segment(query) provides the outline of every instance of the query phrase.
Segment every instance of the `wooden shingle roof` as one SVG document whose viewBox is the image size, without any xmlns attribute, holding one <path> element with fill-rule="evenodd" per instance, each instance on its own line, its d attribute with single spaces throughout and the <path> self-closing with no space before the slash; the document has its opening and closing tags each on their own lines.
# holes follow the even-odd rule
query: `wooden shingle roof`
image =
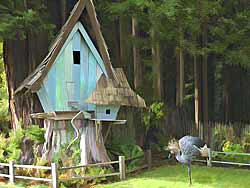
<svg viewBox="0 0 250 188">
<path fill-rule="evenodd" d="M 115 68 L 116 77 L 117 75 L 118 84 L 114 83 L 112 79 L 106 79 L 105 75 L 103 74 L 98 81 L 96 89 L 95 89 L 85 102 L 88 103 L 102 105 L 120 105 L 138 107 L 146 107 L 145 101 L 131 89 L 126 77 L 122 69 L 121 68 L 117 68 L 116 70 Z"/>
</svg>

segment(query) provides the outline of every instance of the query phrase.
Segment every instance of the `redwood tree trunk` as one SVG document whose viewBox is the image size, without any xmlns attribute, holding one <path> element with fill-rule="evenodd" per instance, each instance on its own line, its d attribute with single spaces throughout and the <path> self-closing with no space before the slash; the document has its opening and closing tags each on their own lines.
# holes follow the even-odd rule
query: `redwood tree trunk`
<svg viewBox="0 0 250 188">
<path fill-rule="evenodd" d="M 153 79 L 154 91 L 155 95 L 159 101 L 160 100 L 162 99 L 162 77 L 161 62 L 160 47 L 160 43 L 156 38 L 156 33 L 153 29 L 152 36 L 152 42 L 153 40 L 152 47 L 152 58 L 153 62 L 154 80 Z"/>
<path fill-rule="evenodd" d="M 134 70 L 134 85 L 135 89 L 137 89 L 141 87 L 143 78 L 142 77 L 142 69 L 140 53 L 140 49 L 134 43 L 133 50 L 133 54 Z M 139 32 L 137 19 L 136 18 L 132 18 L 132 33 L 133 37 L 135 37 L 139 36 Z"/>
<path fill-rule="evenodd" d="M 132 33 L 131 30 L 131 20 L 129 17 L 125 16 L 121 16 L 119 19 L 120 37 L 120 52 L 121 62 L 122 68 L 123 68 L 128 79 L 129 84 L 133 87 L 133 69 L 132 50 L 130 45 L 129 42 L 129 36 L 130 38 Z"/>
<path fill-rule="evenodd" d="M 40 64 L 42 60 L 45 56 L 48 51 L 49 42 L 48 41 L 48 34 L 44 32 L 45 33 L 36 33 L 27 30 L 26 34 L 26 38 L 22 39 L 17 35 L 15 40 L 5 40 L 3 49 L 4 53 L 4 63 L 6 74 L 7 85 L 9 98 L 9 108 L 11 116 L 10 124 L 13 129 L 17 128 L 19 124 L 25 127 L 30 123 L 30 119 L 29 114 L 35 112 L 41 112 L 42 110 L 38 97 L 34 94 L 29 94 L 29 96 L 20 93 L 16 95 L 14 93 L 15 90 L 30 73 Z M 61 19 L 64 18 L 58 9 L 58 5 L 61 0 L 54 1 L 49 1 L 46 5 L 51 16 L 51 22 L 57 25 L 58 30 L 63 22 Z M 31 8 L 29 3 L 23 7 L 27 8 Z"/>
<path fill-rule="evenodd" d="M 207 59 L 208 59 L 206 50 L 204 50 L 203 60 L 202 67 L 202 80 L 203 88 L 202 86 L 203 92 L 202 90 L 203 102 L 203 117 L 204 131 L 205 139 L 206 143 L 210 144 L 210 128 L 208 124 L 208 70 Z M 205 24 L 203 32 L 203 47 L 204 49 L 207 45 L 207 29 Z"/>
<path fill-rule="evenodd" d="M 195 127 L 197 131 L 199 128 L 199 85 L 198 70 L 197 60 L 197 56 L 195 53 L 194 58 L 194 86 L 195 92 L 194 92 L 195 108 Z"/>
</svg>

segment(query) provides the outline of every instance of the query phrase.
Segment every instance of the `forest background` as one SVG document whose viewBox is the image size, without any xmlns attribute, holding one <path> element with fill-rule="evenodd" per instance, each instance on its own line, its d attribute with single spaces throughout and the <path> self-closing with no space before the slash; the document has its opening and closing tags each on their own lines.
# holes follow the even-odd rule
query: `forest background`
<svg viewBox="0 0 250 188">
<path fill-rule="evenodd" d="M 250 64 L 250 2 L 246 0 L 119 0 L 94 0 L 98 18 L 108 47 L 113 66 L 123 68 L 131 86 L 146 100 L 147 105 L 157 102 L 163 102 L 166 115 L 166 119 L 180 119 L 185 113 L 185 118 L 191 120 L 191 126 L 197 128 L 202 121 L 205 140 L 209 142 L 210 134 L 209 122 L 219 121 L 225 123 L 249 123 L 250 111 L 250 89 L 248 85 L 250 80 L 249 68 Z M 1 74 L 0 81 L 0 122 L 2 131 L 8 127 L 16 129 L 21 120 L 23 128 L 30 123 L 29 113 L 41 111 L 41 106 L 36 95 L 31 94 L 23 96 L 14 96 L 14 91 L 27 76 L 32 72 L 45 56 L 52 41 L 68 17 L 77 0 L 38 0 L 34 1 L 28 0 L 6 0 L 0 2 L 0 40 L 3 46 L 3 52 L 0 57 L 0 70 Z M 87 18 L 83 16 L 82 20 L 95 43 L 95 39 Z M 173 133 L 178 132 L 174 124 L 169 126 Z M 181 130 L 182 125 L 178 125 Z"/>
</svg>

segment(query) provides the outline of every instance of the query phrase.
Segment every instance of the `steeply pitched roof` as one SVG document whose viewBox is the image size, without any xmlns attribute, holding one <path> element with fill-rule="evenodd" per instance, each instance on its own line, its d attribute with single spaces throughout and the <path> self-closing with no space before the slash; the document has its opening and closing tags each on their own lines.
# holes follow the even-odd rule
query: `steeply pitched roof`
<svg viewBox="0 0 250 188">
<path fill-rule="evenodd" d="M 118 80 L 118 84 L 116 84 L 110 79 L 106 79 L 105 75 L 103 74 L 98 81 L 96 89 L 95 89 L 85 102 L 87 103 L 103 105 L 122 105 L 127 106 L 142 107 L 146 107 L 145 101 L 131 89 L 124 73 L 122 69 L 118 67 L 115 71 Z"/>
<path fill-rule="evenodd" d="M 70 33 L 77 22 L 83 11 L 85 7 L 86 7 L 95 35 L 100 53 L 104 62 L 105 68 L 110 79 L 117 81 L 116 76 L 112 67 L 106 44 L 103 37 L 101 32 L 99 23 L 97 19 L 95 9 L 92 0 L 79 0 L 73 9 L 67 21 L 62 28 L 59 33 L 57 37 L 52 44 L 50 49 L 47 55 L 38 67 L 34 71 L 34 72 L 29 75 L 16 90 L 15 93 L 17 93 L 21 91 L 25 88 L 34 92 L 38 90 L 44 78 L 45 78 L 56 59 L 60 51 L 67 39 Z"/>
</svg>

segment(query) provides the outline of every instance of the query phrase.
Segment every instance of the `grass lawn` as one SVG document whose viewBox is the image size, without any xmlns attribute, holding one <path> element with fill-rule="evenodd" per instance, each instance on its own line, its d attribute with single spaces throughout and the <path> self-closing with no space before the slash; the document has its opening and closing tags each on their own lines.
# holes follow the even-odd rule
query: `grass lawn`
<svg viewBox="0 0 250 188">
<path fill-rule="evenodd" d="M 134 176 L 130 177 L 125 181 L 115 183 L 111 183 L 106 185 L 97 185 L 96 188 L 182 188 L 189 187 L 189 181 L 188 177 L 187 166 L 183 165 L 177 165 L 175 166 L 164 166 L 150 170 Z M 240 169 L 227 168 L 213 167 L 200 166 L 192 165 L 192 177 L 193 183 L 192 188 L 250 188 L 250 170 Z"/>
<path fill-rule="evenodd" d="M 0 184 L 0 188 L 28 188 L 26 187 L 33 188 L 48 188 L 48 185 L 42 185 L 44 184 L 36 185 L 29 186 L 25 185 L 26 184 L 22 181 L 17 181 L 17 183 L 15 183 L 15 185 L 8 183 L 10 184 L 6 184 L 1 182 Z"/>
</svg>

